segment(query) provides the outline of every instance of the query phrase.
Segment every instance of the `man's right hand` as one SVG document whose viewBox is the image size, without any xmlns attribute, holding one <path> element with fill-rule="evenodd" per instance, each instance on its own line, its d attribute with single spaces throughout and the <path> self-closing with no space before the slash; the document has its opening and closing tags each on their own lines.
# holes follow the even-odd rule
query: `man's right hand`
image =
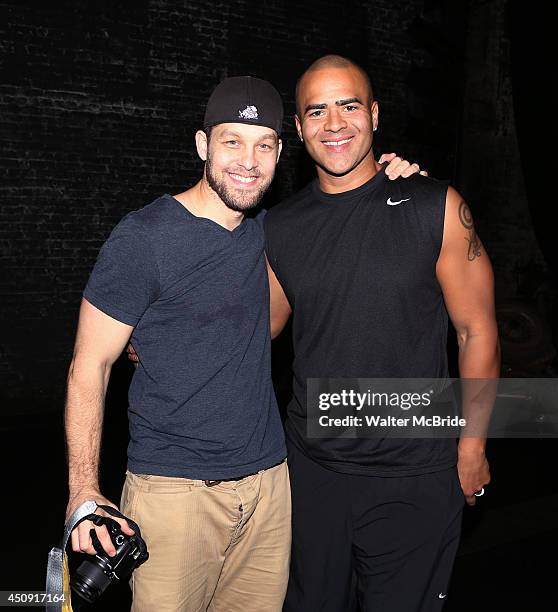
<svg viewBox="0 0 558 612">
<path fill-rule="evenodd" d="M 131 343 L 127 346 L 126 350 L 127 354 L 129 360 L 133 362 L 135 368 L 136 367 L 137 368 L 139 364 L 139 358 L 134 348 Z"/>
<path fill-rule="evenodd" d="M 93 555 L 97 552 L 93 546 L 90 530 L 94 529 L 98 539 L 106 553 L 110 556 L 116 555 L 116 550 L 105 525 L 95 526 L 90 520 L 84 520 L 75 527 L 71 534 L 72 550 L 75 552 L 80 552 Z M 81 490 L 76 494 L 71 497 L 67 507 L 66 520 L 71 516 L 76 509 L 86 501 L 94 501 L 99 505 L 106 505 L 118 509 L 118 507 L 107 499 L 95 488 Z M 104 517 L 108 517 L 119 523 L 121 529 L 124 534 L 130 536 L 134 535 L 134 531 L 130 528 L 126 520 L 115 517 L 106 512 L 101 508 L 97 508 L 94 513 Z"/>
</svg>

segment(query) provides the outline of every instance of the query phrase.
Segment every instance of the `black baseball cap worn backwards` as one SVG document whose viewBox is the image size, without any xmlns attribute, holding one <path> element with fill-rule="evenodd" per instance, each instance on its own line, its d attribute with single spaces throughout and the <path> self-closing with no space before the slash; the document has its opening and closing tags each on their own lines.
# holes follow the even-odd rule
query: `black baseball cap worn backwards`
<svg viewBox="0 0 558 612">
<path fill-rule="evenodd" d="M 210 96 L 207 105 L 203 124 L 206 129 L 221 123 L 239 123 L 256 125 L 271 128 L 280 136 L 283 119 L 283 104 L 279 93 L 268 81 L 249 76 L 228 77 L 218 84 Z"/>
</svg>

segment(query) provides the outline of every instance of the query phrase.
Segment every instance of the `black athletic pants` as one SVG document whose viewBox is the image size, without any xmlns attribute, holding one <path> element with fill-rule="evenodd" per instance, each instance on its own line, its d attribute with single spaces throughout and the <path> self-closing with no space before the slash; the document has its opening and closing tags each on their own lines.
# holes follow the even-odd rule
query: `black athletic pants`
<svg viewBox="0 0 558 612">
<path fill-rule="evenodd" d="M 361 612 L 439 612 L 446 601 L 449 580 L 459 540 L 464 499 L 455 467 L 434 473 L 416 476 L 387 478 L 344 474 L 327 469 L 307 457 L 290 442 L 288 460 L 291 483 L 293 529 L 291 571 L 283 612 L 354 612 L 359 604 Z"/>
</svg>

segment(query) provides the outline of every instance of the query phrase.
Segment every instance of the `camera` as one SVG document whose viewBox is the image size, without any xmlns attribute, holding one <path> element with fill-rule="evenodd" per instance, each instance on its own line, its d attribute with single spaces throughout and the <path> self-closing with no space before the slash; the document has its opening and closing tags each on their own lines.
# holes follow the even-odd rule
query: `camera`
<svg viewBox="0 0 558 612">
<path fill-rule="evenodd" d="M 118 522 L 110 518 L 93 514 L 87 516 L 84 520 L 91 520 L 96 526 L 105 525 L 116 550 L 116 554 L 112 558 L 104 551 L 97 537 L 94 529 L 90 530 L 93 545 L 98 554 L 92 555 L 86 555 L 86 559 L 82 562 L 71 577 L 70 584 L 71 590 L 88 603 L 93 603 L 100 597 L 110 584 L 128 579 L 133 570 L 147 560 L 148 554 L 146 545 L 136 524 L 128 518 L 127 520 L 134 532 L 134 536 L 128 536 L 122 533 Z M 109 512 L 116 515 L 113 511 L 112 507 Z"/>
</svg>

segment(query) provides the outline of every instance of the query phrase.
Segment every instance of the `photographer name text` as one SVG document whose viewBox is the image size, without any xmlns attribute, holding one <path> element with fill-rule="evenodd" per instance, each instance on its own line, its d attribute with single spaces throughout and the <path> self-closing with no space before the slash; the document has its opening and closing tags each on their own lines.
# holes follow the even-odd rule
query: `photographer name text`
<svg viewBox="0 0 558 612">
<path fill-rule="evenodd" d="M 323 427 L 395 427 L 406 428 L 410 426 L 415 427 L 466 427 L 466 419 L 455 416 L 447 417 L 443 417 L 438 415 L 430 416 L 396 417 L 391 416 L 385 417 L 381 417 L 377 415 L 368 415 L 361 417 L 350 415 L 343 417 L 332 417 L 325 415 L 321 415 L 318 420 L 319 425 Z"/>
</svg>

